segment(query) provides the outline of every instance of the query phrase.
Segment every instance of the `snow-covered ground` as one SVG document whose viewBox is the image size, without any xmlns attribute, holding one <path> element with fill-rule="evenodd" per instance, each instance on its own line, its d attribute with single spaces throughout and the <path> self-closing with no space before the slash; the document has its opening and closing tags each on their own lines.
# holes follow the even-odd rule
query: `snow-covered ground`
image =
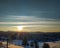
<svg viewBox="0 0 60 48">
<path fill-rule="evenodd" d="M 60 48 L 60 41 L 55 41 L 57 42 L 38 42 L 39 48 L 43 48 L 42 47 L 44 43 L 48 43 L 50 46 L 50 48 Z M 19 46 L 22 46 L 22 40 L 15 40 L 11 43 Z M 25 46 L 25 48 L 31 48 L 30 46 Z M 31 44 L 29 43 L 33 41 L 28 41 L 29 44 Z M 33 46 L 32 48 L 35 48 Z"/>
<path fill-rule="evenodd" d="M 25 48 L 23 46 L 19 46 L 14 44 L 9 44 L 8 47 L 11 48 Z M 6 46 L 7 42 L 2 42 L 4 44 L 2 45 L 4 46 L 0 47 L 1 48 L 7 48 L 7 44 Z"/>
<path fill-rule="evenodd" d="M 33 47 L 35 46 L 31 47 L 30 45 L 28 46 L 23 46 L 22 44 L 22 40 L 14 40 L 13 42 L 9 44 L 9 48 L 35 48 Z M 42 47 L 44 43 L 48 43 L 50 46 L 50 48 L 60 48 L 60 41 L 55 41 L 57 42 L 38 42 L 39 48 L 43 48 Z M 6 42 L 4 42 L 2 43 L 5 44 L 6 47 Z M 33 41 L 28 41 L 29 44 L 31 44 L 29 43 Z"/>
</svg>

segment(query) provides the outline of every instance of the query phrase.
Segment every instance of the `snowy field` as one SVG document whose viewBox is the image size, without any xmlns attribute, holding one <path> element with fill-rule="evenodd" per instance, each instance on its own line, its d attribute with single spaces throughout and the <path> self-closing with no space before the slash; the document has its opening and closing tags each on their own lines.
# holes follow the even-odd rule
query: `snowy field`
<svg viewBox="0 0 60 48">
<path fill-rule="evenodd" d="M 33 47 L 35 46 L 31 47 L 30 45 L 28 46 L 23 46 L 22 44 L 22 40 L 15 40 L 9 44 L 9 48 L 35 48 Z M 57 42 L 45 42 L 46 43 L 48 43 L 50 47 L 51 48 L 60 48 L 60 41 L 55 41 Z M 44 43 L 44 42 L 40 42 L 38 42 L 39 48 L 43 48 L 42 47 Z M 6 46 L 6 42 L 3 42 L 4 46 Z M 31 42 L 33 41 L 28 41 L 29 45 L 30 43 Z"/>
<path fill-rule="evenodd" d="M 60 48 L 60 41 L 55 41 L 57 42 L 38 42 L 39 48 L 43 48 L 42 47 L 44 43 L 48 43 L 50 47 L 51 48 Z M 22 40 L 15 40 L 11 43 L 17 45 L 18 46 L 22 46 Z M 28 46 L 23 47 L 25 48 L 31 48 L 30 45 Z M 31 42 L 33 41 L 28 41 L 29 45 L 30 43 Z M 32 48 L 34 48 L 33 46 Z"/>
<path fill-rule="evenodd" d="M 8 46 L 10 48 L 25 48 L 23 46 L 19 46 L 14 44 L 10 44 L 10 42 Z M 1 48 L 7 48 L 7 44 L 6 46 L 7 42 L 1 42 L 3 43 L 3 47 L 0 47 Z"/>
</svg>

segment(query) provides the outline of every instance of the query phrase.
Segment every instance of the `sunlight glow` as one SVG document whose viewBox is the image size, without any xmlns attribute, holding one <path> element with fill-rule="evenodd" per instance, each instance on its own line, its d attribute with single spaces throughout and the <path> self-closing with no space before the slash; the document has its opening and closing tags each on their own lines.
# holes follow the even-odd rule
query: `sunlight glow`
<svg viewBox="0 0 60 48">
<path fill-rule="evenodd" d="M 23 26 L 19 26 L 17 27 L 19 31 L 22 31 L 23 30 Z"/>
</svg>

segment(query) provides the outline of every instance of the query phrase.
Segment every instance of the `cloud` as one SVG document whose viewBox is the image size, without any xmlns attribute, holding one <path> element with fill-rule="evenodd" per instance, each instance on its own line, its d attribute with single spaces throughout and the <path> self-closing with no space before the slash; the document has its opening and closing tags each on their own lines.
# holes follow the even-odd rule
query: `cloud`
<svg viewBox="0 0 60 48">
<path fill-rule="evenodd" d="M 0 18 L 0 22 L 5 22 L 3 21 L 8 22 L 32 22 L 30 21 L 34 22 L 38 21 L 36 22 L 41 21 L 58 21 L 56 19 L 48 18 L 39 17 L 35 16 L 15 16 L 11 15 L 13 16 L 8 16 L 4 18 Z"/>
<path fill-rule="evenodd" d="M 50 20 L 46 21 L 47 19 L 40 19 L 39 21 L 35 21 L 25 22 L 0 22 L 0 26 L 19 26 L 32 27 L 44 27 L 53 28 L 58 27 L 59 29 L 60 25 L 60 22 L 53 19 L 49 19 Z M 34 20 L 34 19 L 33 18 L 33 20 Z"/>
<path fill-rule="evenodd" d="M 46 28 L 44 27 L 49 28 L 60 28 L 60 20 L 49 18 L 45 18 L 33 16 L 15 16 L 11 15 L 11 16 L 6 17 L 8 18 L 3 18 L 3 23 L 1 20 L 0 25 L 1 26 L 18 26 L 31 27 L 37 27 Z"/>
</svg>

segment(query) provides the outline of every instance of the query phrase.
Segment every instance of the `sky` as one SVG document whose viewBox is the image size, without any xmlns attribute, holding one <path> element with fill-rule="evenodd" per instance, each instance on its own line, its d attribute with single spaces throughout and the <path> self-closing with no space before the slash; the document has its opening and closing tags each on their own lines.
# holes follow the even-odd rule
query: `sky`
<svg viewBox="0 0 60 48">
<path fill-rule="evenodd" d="M 0 0 L 0 31 L 17 31 L 17 29 L 18 31 L 17 26 L 23 26 L 23 28 L 24 26 L 23 31 L 37 31 L 50 32 L 60 32 L 60 0 Z"/>
</svg>

